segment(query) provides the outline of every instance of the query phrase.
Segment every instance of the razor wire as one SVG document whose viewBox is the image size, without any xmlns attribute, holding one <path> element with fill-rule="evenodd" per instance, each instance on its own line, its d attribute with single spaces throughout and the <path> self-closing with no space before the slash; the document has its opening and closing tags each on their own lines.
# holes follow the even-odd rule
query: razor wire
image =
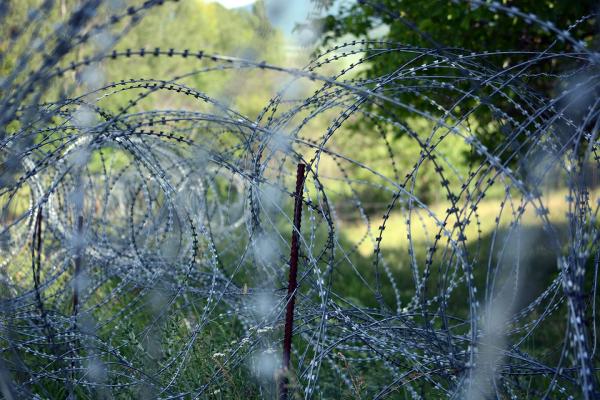
<svg viewBox="0 0 600 400">
<path fill-rule="evenodd" d="M 294 393 L 305 398 L 330 398 L 344 391 L 365 398 L 595 398 L 599 395 L 597 343 L 598 193 L 592 182 L 598 168 L 598 54 L 566 30 L 498 2 L 468 2 L 542 26 L 572 47 L 570 51 L 525 52 L 508 49 L 481 53 L 434 45 L 428 48 L 377 40 L 353 40 L 326 49 L 302 69 L 185 48 L 118 49 L 118 39 L 162 1 L 152 0 L 103 17 L 96 13 L 102 2 L 87 0 L 67 20 L 20 54 L 14 68 L 0 81 L 1 229 L 0 385 L 5 398 L 105 397 L 205 398 L 229 392 L 233 374 L 249 370 L 259 397 L 273 398 L 280 361 L 296 166 L 301 161 L 306 167 L 291 378 Z M 188 82 L 187 77 L 249 73 L 276 73 L 286 82 L 254 119 Z M 187 73 L 172 77 L 128 77 L 90 89 L 85 80 L 94 66 L 127 62 L 145 63 L 148 59 L 185 66 Z M 407 60 L 390 74 L 366 78 L 354 73 L 370 60 L 401 53 Z M 576 82 L 550 99 L 526 85 L 531 76 Z M 483 144 L 474 121 L 482 114 L 493 116 L 493 128 L 503 140 L 491 149 Z M 72 62 L 67 60 L 95 36 L 111 30 L 111 46 Z M 540 244 L 550 265 L 539 274 L 527 267 L 527 258 Z M 441 208 L 421 198 L 425 170 L 435 177 L 427 183 L 447 203 Z M 568 60 L 572 68 L 554 74 L 530 72 L 538 63 Z M 474 160 L 459 168 L 448 159 L 458 145 L 468 150 Z M 31 29 L 40 26 L 54 2 L 48 1 L 28 16 Z M 152 109 L 153 98 L 181 98 L 185 108 Z M 389 131 L 401 132 L 419 151 L 404 153 Z M 521 60 L 506 69 L 494 66 L 494 56 L 512 54 Z M 560 181 L 564 200 L 557 203 L 548 194 L 548 181 Z M 55 95 L 51 88 L 73 76 L 78 83 Z M 370 132 L 345 129 L 360 120 L 369 121 Z M 382 150 L 374 156 L 360 147 L 366 139 Z M 219 333 L 236 339 L 225 344 L 213 340 Z M 315 121 L 325 121 L 323 131 L 314 131 Z M 373 2 L 377 12 L 395 12 Z M 499 201 L 487 200 L 490 192 L 499 193 Z M 19 32 L 8 41 L 10 47 L 21 37 Z M 425 133 L 415 122 L 426 121 Z M 533 222 L 542 228 L 531 234 Z M 298 86 L 312 90 L 307 96 Z"/>
</svg>

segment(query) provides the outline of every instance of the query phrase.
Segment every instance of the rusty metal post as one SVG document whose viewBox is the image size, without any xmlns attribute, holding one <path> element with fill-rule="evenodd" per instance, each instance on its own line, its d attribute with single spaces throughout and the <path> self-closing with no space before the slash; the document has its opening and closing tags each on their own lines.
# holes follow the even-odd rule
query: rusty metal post
<svg viewBox="0 0 600 400">
<path fill-rule="evenodd" d="M 297 171 L 295 195 L 294 210 L 293 226 L 291 242 L 290 265 L 287 296 L 287 305 L 284 330 L 282 370 L 280 375 L 279 390 L 281 400 L 287 400 L 288 396 L 288 385 L 289 381 L 288 376 L 290 363 L 292 342 L 294 313 L 295 299 L 295 293 L 297 286 L 297 281 L 299 250 L 299 238 L 301 226 L 302 205 L 305 168 L 305 164 L 299 163 L 297 167 Z"/>
<path fill-rule="evenodd" d="M 81 236 L 83 231 L 83 216 L 79 214 L 77 221 L 77 244 L 76 253 L 74 261 L 75 267 L 73 282 L 72 311 L 72 315 L 75 316 L 78 314 L 79 308 L 79 281 L 81 273 L 82 255 L 83 250 L 80 241 L 82 240 Z"/>
</svg>

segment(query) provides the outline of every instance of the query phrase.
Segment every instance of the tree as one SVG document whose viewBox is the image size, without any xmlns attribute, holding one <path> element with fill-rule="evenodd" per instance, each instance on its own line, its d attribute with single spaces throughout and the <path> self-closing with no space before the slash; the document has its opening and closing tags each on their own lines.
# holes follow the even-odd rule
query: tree
<svg viewBox="0 0 600 400">
<path fill-rule="evenodd" d="M 568 84 L 559 74 L 572 69 L 579 62 L 572 57 L 562 57 L 561 54 L 575 50 L 572 42 L 563 39 L 552 27 L 569 31 L 572 37 L 582 41 L 589 46 L 595 45 L 598 19 L 594 14 L 600 9 L 596 0 L 569 1 L 565 0 L 538 0 L 489 2 L 436 0 L 431 1 L 411 0 L 361 0 L 331 13 L 318 21 L 324 27 L 323 45 L 348 37 L 381 40 L 433 50 L 434 57 L 474 53 L 478 55 L 478 63 L 486 66 L 488 77 L 491 71 L 501 71 L 533 58 L 532 52 L 539 53 L 547 50 L 553 56 L 540 59 L 528 66 L 527 72 L 510 81 L 511 89 L 505 91 L 504 96 L 490 99 L 496 107 L 519 120 L 519 115 L 512 100 L 526 93 L 533 94 L 528 102 L 535 102 L 535 97 L 553 97 Z M 503 130 L 510 129 L 505 120 L 494 114 L 494 107 L 479 107 L 475 116 L 477 122 L 476 135 L 488 147 L 502 144 Z M 372 79 L 393 74 L 405 63 L 410 63 L 415 54 L 401 51 L 393 51 L 369 59 L 361 73 L 364 78 Z M 492 95 L 487 87 L 474 87 L 473 80 L 466 79 L 462 82 L 452 83 L 459 89 L 476 93 L 478 98 L 461 102 L 462 109 L 473 109 L 477 103 Z M 409 91 L 397 91 L 396 98 L 409 102 L 421 110 L 432 110 L 433 105 Z M 456 96 L 440 94 L 438 90 L 431 94 L 442 107 L 453 107 Z M 445 73 L 460 78 L 465 72 L 460 67 Z M 375 112 L 386 111 L 374 103 Z M 427 62 L 431 57 L 424 56 L 419 60 Z M 377 51 L 367 51 L 367 55 L 375 55 Z M 404 132 L 398 131 L 396 136 L 401 136 Z M 519 86 L 525 89 L 515 91 Z"/>
</svg>

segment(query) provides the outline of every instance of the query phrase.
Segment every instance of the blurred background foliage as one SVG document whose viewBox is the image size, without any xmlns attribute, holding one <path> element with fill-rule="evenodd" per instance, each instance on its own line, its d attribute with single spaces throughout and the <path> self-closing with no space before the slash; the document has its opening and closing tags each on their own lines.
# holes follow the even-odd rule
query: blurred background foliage
<svg viewBox="0 0 600 400">
<path fill-rule="evenodd" d="M 105 44 L 101 42 L 117 39 L 116 49 L 123 50 L 129 48 L 133 50 L 159 48 L 181 50 L 188 49 L 193 53 L 201 51 L 239 57 L 257 61 L 267 60 L 275 64 L 283 62 L 283 34 L 272 27 L 265 15 L 263 2 L 258 2 L 252 8 L 228 9 L 217 3 L 208 3 L 201 0 L 166 2 L 162 7 L 155 7 L 147 11 L 131 30 L 127 30 L 120 38 L 108 38 L 101 36 L 81 49 L 75 56 L 78 60 L 91 55 Z M 257 114 L 280 84 L 276 79 L 258 79 L 255 72 L 241 74 L 237 71 L 232 74 L 193 74 L 182 82 L 214 96 L 217 92 L 217 98 L 246 114 Z M 39 0 L 26 0 L 17 2 L 7 2 L 4 6 L 10 9 L 0 29 L 0 74 L 5 75 L 14 69 L 17 55 L 35 43 L 35 37 L 40 34 L 34 31 L 22 36 L 14 48 L 9 48 L 9 40 L 23 29 L 27 30 L 25 23 L 29 13 L 46 3 Z M 143 61 L 136 59 L 123 63 L 103 63 L 100 72 L 105 82 L 117 81 L 131 77 L 153 79 L 170 79 L 205 66 L 200 62 L 182 62 L 178 59 L 170 63 L 148 55 Z M 58 5 L 49 9 L 48 16 L 57 24 L 65 21 L 79 4 L 79 0 L 60 0 Z M 181 107 L 174 96 L 147 104 L 149 109 Z M 107 1 L 102 3 L 99 12 L 109 15 L 124 8 L 121 1 Z M 119 102 L 129 102 L 128 96 L 119 96 Z M 49 29 L 53 24 L 44 24 L 44 28 Z M 37 61 L 33 60 L 29 65 L 35 66 Z"/>
<path fill-rule="evenodd" d="M 477 7 L 469 2 L 401 0 L 347 2 L 313 1 L 311 7 L 327 11 L 308 16 L 308 24 L 322 30 L 315 47 L 320 50 L 347 40 L 376 39 L 414 46 L 463 48 L 473 52 L 489 52 L 486 62 L 499 71 L 508 69 L 527 59 L 527 51 L 559 52 L 571 49 L 571 43 L 556 41 L 556 34 L 537 24 L 500 12 L 492 13 L 487 7 Z M 151 9 L 117 40 L 116 49 L 171 49 L 210 52 L 280 65 L 303 65 L 309 58 L 297 53 L 308 53 L 307 48 L 289 51 L 290 33 L 274 27 L 269 18 L 269 11 L 276 2 L 259 1 L 250 6 L 234 9 L 201 0 L 174 1 Z M 91 73 L 101 76 L 103 83 L 129 78 L 168 79 L 185 76 L 177 81 L 197 89 L 253 120 L 268 102 L 291 78 L 284 74 L 261 70 L 215 70 L 209 73 L 195 73 L 210 66 L 201 61 L 147 57 L 143 61 L 138 58 L 124 59 L 118 63 L 104 63 Z M 374 164 L 388 151 L 380 140 L 383 134 L 393 148 L 399 171 L 410 170 L 421 145 L 406 136 L 405 130 L 362 115 L 352 117 L 341 126 L 343 142 L 356 144 L 343 148 L 346 155 L 362 162 Z M 57 23 L 41 25 L 47 30 L 68 18 L 80 0 L 24 0 L 17 2 L 2 2 L 9 11 L 0 25 L 0 74 L 4 76 L 15 70 L 16 56 L 32 46 L 41 35 L 26 24 L 34 9 L 48 7 L 48 18 Z M 597 46 L 597 17 L 598 5 L 596 1 L 536 0 L 513 2 L 504 0 L 502 5 L 509 7 L 516 3 L 524 13 L 534 12 L 539 19 L 553 21 L 560 28 L 570 27 L 574 37 L 581 38 L 590 46 Z M 361 56 L 371 57 L 347 74 L 347 78 L 367 80 L 374 77 L 389 76 L 392 85 L 411 85 L 411 79 L 394 77 L 400 66 L 430 62 L 425 56 L 414 60 L 409 52 L 392 52 L 379 54 L 374 50 Z M 533 87 L 541 96 L 550 97 L 566 85 L 556 75 L 577 61 L 570 58 L 551 57 L 548 61 L 535 62 L 515 84 Z M 486 107 L 480 107 L 467 119 L 472 131 L 489 149 L 503 142 L 504 134 L 512 126 Z M 478 158 L 463 141 L 456 140 L 455 146 L 445 146 L 439 155 L 457 169 L 450 179 L 453 185 L 469 171 L 470 164 Z M 142 109 L 195 109 L 206 106 L 190 101 L 188 97 L 163 94 L 151 96 L 135 107 Z M 425 162 L 417 175 L 416 193 L 426 204 L 445 200 L 435 188 L 433 166 Z M 408 126 L 420 136 L 427 137 L 435 127 L 426 120 L 405 110 L 405 115 L 394 115 L 392 119 L 405 118 Z M 465 83 L 464 91 L 470 90 L 517 118 L 510 102 L 484 88 L 475 88 Z M 324 134 L 332 120 L 322 112 L 302 134 L 314 140 Z M 430 102 L 407 89 L 398 100 L 425 111 L 434 111 Z M 74 90 L 86 77 L 74 76 L 62 81 L 62 87 L 48 88 L 47 97 Z M 390 199 L 381 197 L 381 192 L 364 190 L 367 209 L 375 211 Z M 106 110 L 116 110 L 136 95 L 134 90 L 101 103 Z M 92 55 L 104 45 L 101 38 L 84 46 L 74 56 L 78 59 Z M 22 80 L 41 62 L 41 54 L 32 54 L 29 63 L 16 69 Z M 99 12 L 108 15 L 128 4 L 117 0 L 102 2 Z M 451 108 L 454 95 L 444 96 L 432 88 L 432 96 L 444 107 Z M 369 104 L 369 112 L 389 118 L 387 108 L 375 101 Z M 331 62 L 318 71 L 325 75 L 344 67 Z M 309 95 L 314 88 L 302 86 L 292 94 L 298 98 Z M 388 163 L 379 170 L 385 177 L 396 178 Z M 523 59 L 514 53 L 494 53 L 494 49 L 523 51 Z M 470 99 L 461 105 L 465 110 L 474 107 L 476 100 Z M 9 48 L 10 38 L 27 31 L 13 46 Z M 507 91 L 508 99 L 519 95 L 514 91 Z M 331 187 L 334 195 L 339 188 L 333 183 Z M 394 113 L 402 113 L 403 108 L 395 108 Z M 347 172 L 361 174 L 358 168 Z M 518 165 L 519 159 L 510 162 Z"/>
<path fill-rule="evenodd" d="M 484 60 L 499 71 L 505 71 L 529 59 L 531 52 L 559 53 L 573 50 L 571 42 L 558 40 L 556 33 L 546 27 L 527 19 L 501 11 L 494 12 L 488 7 L 478 6 L 475 2 L 442 0 L 429 1 L 411 0 L 362 0 L 355 2 L 342 2 L 334 10 L 329 3 L 330 11 L 329 15 L 313 20 L 314 24 L 324 28 L 323 43 L 328 44 L 344 39 L 354 38 L 383 40 L 404 45 L 429 48 L 465 49 L 463 54 L 480 53 L 489 53 Z M 502 0 L 499 4 L 507 8 L 517 5 L 522 13 L 535 15 L 539 20 L 550 22 L 559 29 L 569 29 L 573 37 L 583 41 L 591 48 L 598 48 L 598 20 L 596 16 L 600 6 L 596 0 L 569 1 L 565 0 L 530 0 L 522 1 Z M 578 62 L 570 57 L 550 57 L 527 66 L 515 84 L 526 85 L 542 96 L 551 97 L 563 90 L 566 83 L 557 76 Z M 392 76 L 400 66 L 413 63 L 418 65 L 428 61 L 425 57 L 419 57 L 418 64 L 411 59 L 412 55 L 399 52 L 391 52 L 385 55 L 371 58 L 361 73 L 364 78 Z M 502 125 L 489 109 L 479 107 L 476 117 L 478 124 L 475 132 L 487 147 L 491 148 L 503 142 Z M 401 99 L 422 110 L 432 110 L 432 105 L 408 92 Z M 512 105 L 498 96 L 488 99 L 504 110 L 512 110 Z M 475 88 L 471 85 L 463 85 L 464 90 L 471 90 L 485 99 L 490 93 L 482 88 Z M 452 95 L 444 103 L 441 97 L 436 98 L 446 107 L 451 107 Z M 475 101 L 471 100 L 466 108 L 474 107 Z M 397 130 L 396 135 L 401 136 L 404 132 Z M 518 94 L 512 93 L 509 97 L 514 98 Z"/>
</svg>

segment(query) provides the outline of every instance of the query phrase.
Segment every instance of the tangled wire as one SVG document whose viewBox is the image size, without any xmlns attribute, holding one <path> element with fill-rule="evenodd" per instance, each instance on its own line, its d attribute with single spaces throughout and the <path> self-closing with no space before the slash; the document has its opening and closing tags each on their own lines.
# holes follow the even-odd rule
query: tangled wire
<svg viewBox="0 0 600 400">
<path fill-rule="evenodd" d="M 346 392 L 357 398 L 596 398 L 600 396 L 596 304 L 599 257 L 598 194 L 595 188 L 598 165 L 598 53 L 552 23 L 495 2 L 469 1 L 545 28 L 573 51 L 514 52 L 519 62 L 500 70 L 492 60 L 506 50 L 482 53 L 437 46 L 426 48 L 374 40 L 358 40 L 336 45 L 314 58 L 305 68 L 287 68 L 265 62 L 193 50 L 150 48 L 117 50 L 116 41 L 163 1 L 151 0 L 107 16 L 96 12 L 102 2 L 88 0 L 46 34 L 44 17 L 54 5 L 50 0 L 27 15 L 27 26 L 41 37 L 23 52 L 0 83 L 1 231 L 0 388 L 5 398 L 94 398 L 99 397 L 218 398 L 248 393 L 267 398 L 276 396 L 285 312 L 296 164 L 306 163 L 298 281 L 289 382 L 291 396 L 326 399 Z M 186 83 L 188 77 L 249 72 L 280 74 L 288 80 L 255 118 L 249 118 L 222 100 Z M 98 65 L 144 62 L 148 59 L 185 66 L 188 72 L 168 79 L 134 78 L 97 85 Z M 392 73 L 368 79 L 354 73 L 370 60 L 392 54 L 406 58 Z M 562 93 L 550 99 L 527 86 L 530 77 L 570 82 Z M 567 59 L 572 67 L 555 75 L 530 72 L 538 63 Z M 501 143 L 488 148 L 483 142 L 477 122 L 486 118 Z M 98 51 L 77 61 L 65 62 L 97 37 L 104 38 Z M 186 105 L 175 109 L 152 109 L 153 101 L 160 98 Z M 459 150 L 469 155 L 468 165 L 455 165 L 451 156 Z M 9 54 L 24 32 L 15 32 L 4 54 Z M 424 199 L 426 190 L 437 195 L 437 203 Z M 417 151 L 402 151 L 407 142 Z"/>
</svg>

